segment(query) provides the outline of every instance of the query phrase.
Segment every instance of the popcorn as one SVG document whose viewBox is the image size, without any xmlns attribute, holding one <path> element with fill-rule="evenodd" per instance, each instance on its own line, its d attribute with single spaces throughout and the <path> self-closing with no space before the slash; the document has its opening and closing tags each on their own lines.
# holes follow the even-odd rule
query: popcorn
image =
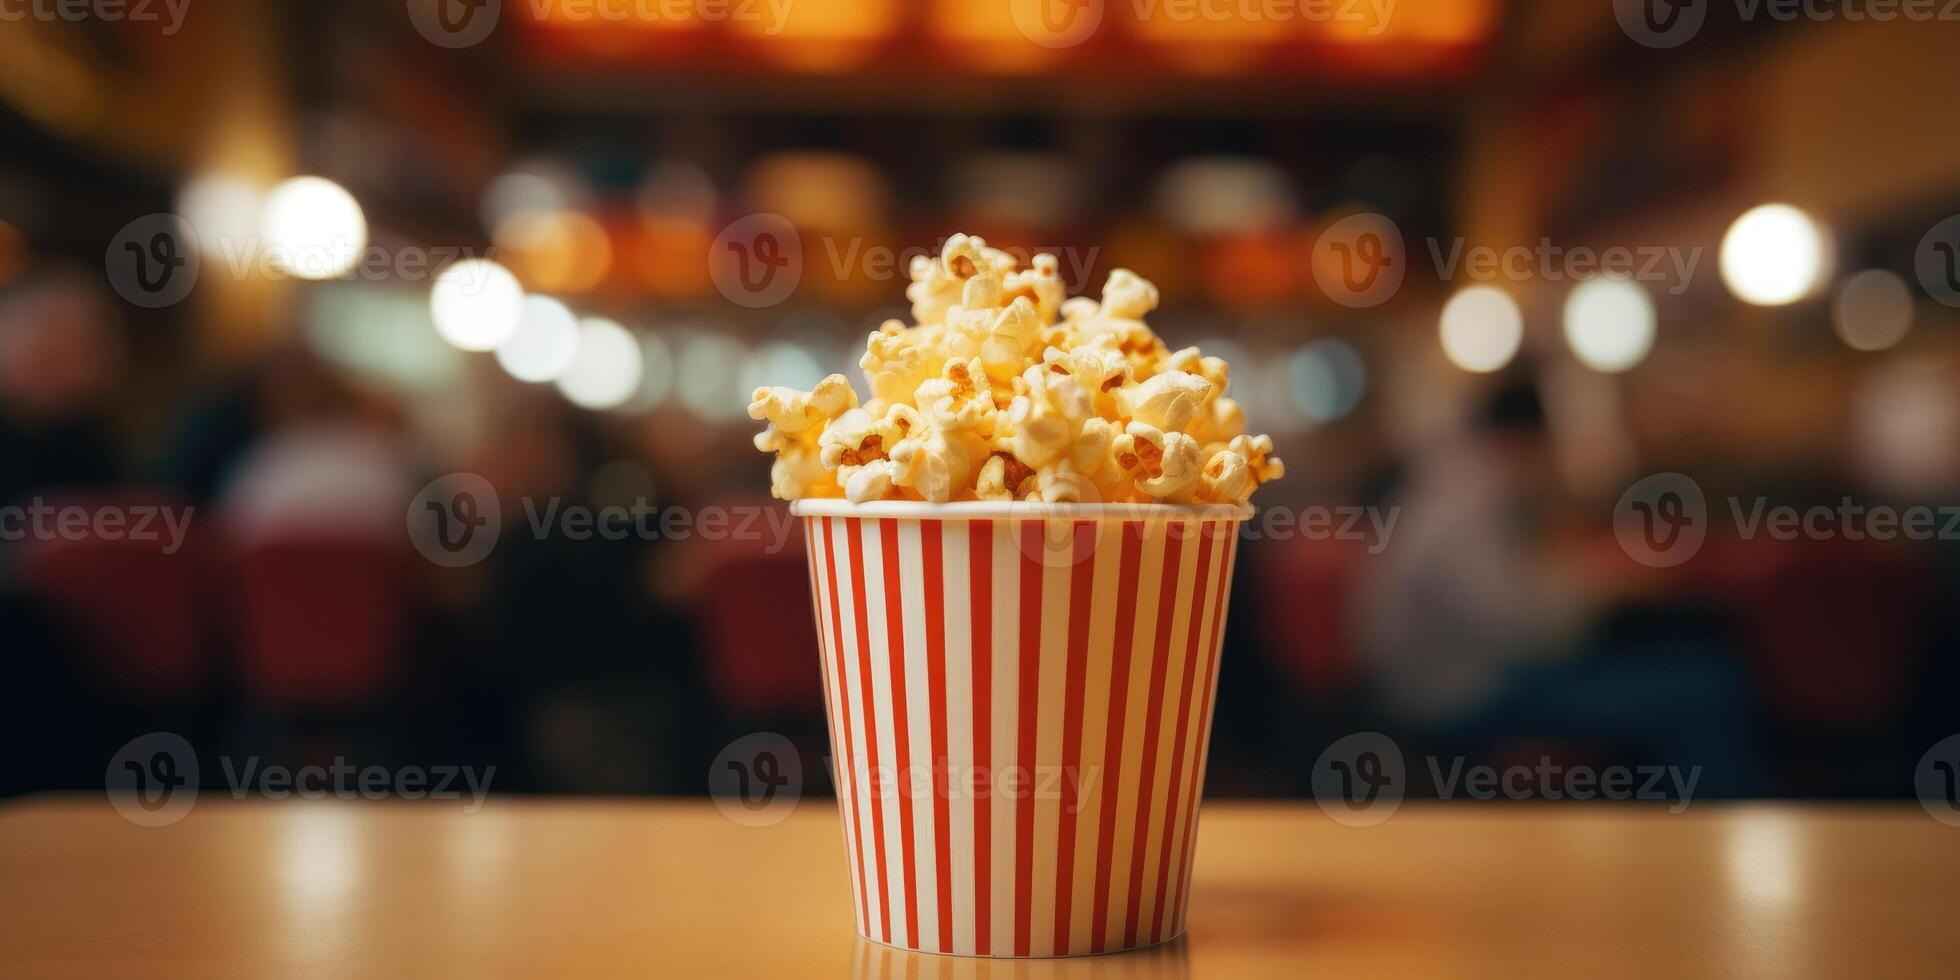
<svg viewBox="0 0 1960 980">
<path fill-rule="evenodd" d="M 1132 419 L 1162 430 L 1182 431 L 1187 428 L 1198 410 L 1212 395 L 1213 385 L 1202 377 L 1174 370 L 1153 376 L 1133 390 L 1127 390 L 1118 397 Z"/>
<path fill-rule="evenodd" d="M 1055 256 L 1040 254 L 1023 270 L 1012 256 L 975 236 L 953 235 L 936 255 L 913 260 L 907 292 L 916 326 L 890 320 L 868 336 L 860 364 L 870 396 L 864 402 L 843 375 L 831 375 L 809 393 L 774 386 L 755 390 L 749 416 L 769 423 L 754 441 L 759 450 L 777 454 L 771 470 L 772 494 L 783 499 L 842 496 L 854 502 L 891 499 L 942 502 L 969 500 L 1242 503 L 1261 485 L 1285 475 L 1268 436 L 1246 436 L 1242 408 L 1228 396 L 1230 366 L 1191 347 L 1171 353 L 1142 320 L 1160 303 L 1157 287 L 1126 269 L 1112 271 L 1099 300 L 1066 297 Z"/>
</svg>

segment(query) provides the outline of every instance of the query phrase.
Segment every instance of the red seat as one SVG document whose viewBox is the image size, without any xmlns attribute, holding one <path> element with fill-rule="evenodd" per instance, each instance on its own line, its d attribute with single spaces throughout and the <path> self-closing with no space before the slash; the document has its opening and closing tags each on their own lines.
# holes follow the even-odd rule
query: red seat
<svg viewBox="0 0 1960 980">
<path fill-rule="evenodd" d="M 1902 700 L 1921 634 L 1930 581 L 1919 552 L 1892 544 L 1838 540 L 1803 542 L 1753 542 L 1771 556 L 1736 586 L 1750 661 L 1772 713 L 1783 722 L 1804 727 L 1863 727 L 1884 721 Z"/>
<path fill-rule="evenodd" d="M 246 693 L 260 706 L 276 711 L 353 709 L 369 705 L 387 693 L 399 676 L 407 642 L 412 563 L 406 548 L 362 538 L 296 536 L 263 540 L 244 547 L 236 557 L 235 601 L 239 641 L 239 674 Z"/>
<path fill-rule="evenodd" d="M 1304 693 L 1323 698 L 1343 693 L 1358 681 L 1351 625 L 1350 604 L 1359 563 L 1365 555 L 1366 543 L 1336 539 L 1314 541 L 1298 535 L 1289 539 L 1262 541 L 1252 550 L 1257 566 L 1245 569 L 1259 597 L 1253 605 L 1260 610 L 1261 649 L 1275 660 L 1275 666 Z"/>
<path fill-rule="evenodd" d="M 86 661 L 82 669 L 116 699 L 132 704 L 174 706 L 197 699 L 210 685 L 215 615 L 211 602 L 211 549 L 195 513 L 178 548 L 168 554 L 170 530 L 162 521 L 160 507 L 182 515 L 189 505 L 164 491 L 121 491 L 51 497 L 44 502 L 57 513 L 73 507 L 93 515 L 118 511 L 124 518 L 115 533 L 101 533 L 92 519 L 78 536 L 30 540 L 22 547 L 19 570 L 23 588 L 51 611 Z"/>
<path fill-rule="evenodd" d="M 793 715 L 821 718 L 823 707 L 818 641 L 810 604 L 811 587 L 805 556 L 803 529 L 799 519 L 780 553 L 771 554 L 767 522 L 758 521 L 762 541 L 725 540 L 705 545 L 699 557 L 704 562 L 697 623 L 704 642 L 704 675 L 725 709 L 741 717 Z"/>
</svg>

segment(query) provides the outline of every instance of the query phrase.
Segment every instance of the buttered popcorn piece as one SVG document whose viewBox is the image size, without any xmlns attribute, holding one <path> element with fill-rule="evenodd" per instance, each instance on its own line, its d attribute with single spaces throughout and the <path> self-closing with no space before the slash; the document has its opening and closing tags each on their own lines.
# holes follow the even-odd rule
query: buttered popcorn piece
<svg viewBox="0 0 1960 980">
<path fill-rule="evenodd" d="M 1126 269 L 1114 270 L 1097 299 L 1066 297 L 1055 257 L 1043 253 L 1022 268 L 1013 256 L 975 236 L 953 235 L 936 254 L 913 260 L 907 292 L 915 325 L 890 320 L 868 336 L 860 365 L 868 394 L 863 403 L 844 375 L 831 375 L 808 393 L 780 387 L 757 388 L 749 409 L 752 418 L 769 423 L 755 441 L 759 450 L 775 453 L 771 492 L 784 499 L 842 496 L 856 502 L 891 499 L 939 502 L 986 500 L 1242 503 L 1261 485 L 1285 474 L 1268 437 L 1245 435 L 1243 409 L 1228 396 L 1229 366 L 1190 347 L 1171 353 L 1142 320 L 1160 303 L 1157 287 Z"/>
</svg>

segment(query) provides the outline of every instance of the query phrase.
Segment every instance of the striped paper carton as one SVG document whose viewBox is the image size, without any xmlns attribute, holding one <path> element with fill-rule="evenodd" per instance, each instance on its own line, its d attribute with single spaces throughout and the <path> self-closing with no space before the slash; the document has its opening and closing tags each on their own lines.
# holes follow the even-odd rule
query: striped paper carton
<svg viewBox="0 0 1960 980">
<path fill-rule="evenodd" d="M 1068 956 L 1152 946 L 1182 933 L 1237 528 L 1251 509 L 1135 505 L 930 504 L 798 501 L 792 510 L 805 519 L 836 781 L 859 928 L 865 938 L 910 950 L 999 957 Z"/>
</svg>

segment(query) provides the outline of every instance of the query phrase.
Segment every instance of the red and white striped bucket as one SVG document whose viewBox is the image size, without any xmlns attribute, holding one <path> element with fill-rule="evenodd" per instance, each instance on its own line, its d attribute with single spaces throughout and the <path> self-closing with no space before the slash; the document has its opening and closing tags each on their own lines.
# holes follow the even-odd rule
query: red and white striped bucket
<svg viewBox="0 0 1960 980">
<path fill-rule="evenodd" d="M 879 943 L 926 952 L 1003 957 L 1067 956 L 1136 948 L 1171 940 L 1183 931 L 1193 847 L 1237 530 L 1251 508 L 1138 505 L 932 504 L 806 500 L 792 506 L 805 519 L 837 787 L 860 934 Z"/>
</svg>

